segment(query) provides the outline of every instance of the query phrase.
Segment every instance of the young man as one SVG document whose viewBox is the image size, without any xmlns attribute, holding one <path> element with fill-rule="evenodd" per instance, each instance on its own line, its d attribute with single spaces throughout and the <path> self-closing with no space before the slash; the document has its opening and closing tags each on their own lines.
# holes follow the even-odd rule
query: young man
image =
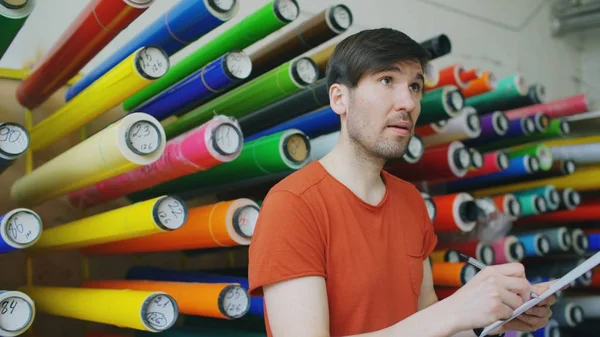
<svg viewBox="0 0 600 337">
<path fill-rule="evenodd" d="M 405 151 L 420 113 L 420 100 L 423 95 L 423 69 L 429 55 L 420 45 L 401 32 L 390 29 L 363 30 L 339 43 L 329 61 L 327 71 L 331 107 L 341 118 L 341 133 L 338 143 L 329 154 L 292 174 L 273 187 L 265 198 L 250 247 L 249 278 L 251 295 L 265 295 L 265 319 L 270 337 L 382 336 L 402 337 L 475 336 L 474 330 L 507 317 L 528 298 L 531 289 L 540 294 L 548 285 L 530 286 L 519 263 L 487 267 L 452 296 L 439 302 L 434 291 L 428 256 L 438 242 L 420 193 L 413 185 L 395 177 L 383 170 L 386 160 L 401 157 Z M 518 319 L 510 322 L 494 334 L 509 330 L 533 331 L 545 325 L 550 315 L 549 307 L 556 299 L 550 298 Z"/>
</svg>

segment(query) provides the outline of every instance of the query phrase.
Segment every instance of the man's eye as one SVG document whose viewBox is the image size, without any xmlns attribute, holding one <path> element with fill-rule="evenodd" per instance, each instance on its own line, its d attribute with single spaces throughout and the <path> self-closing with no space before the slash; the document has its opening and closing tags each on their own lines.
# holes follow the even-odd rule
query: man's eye
<svg viewBox="0 0 600 337">
<path fill-rule="evenodd" d="M 416 92 L 421 92 L 421 85 L 417 83 L 414 83 L 410 85 L 410 89 Z"/>
<path fill-rule="evenodd" d="M 380 81 L 382 84 L 389 85 L 392 83 L 392 79 L 389 77 L 385 77 L 380 80 Z"/>
</svg>

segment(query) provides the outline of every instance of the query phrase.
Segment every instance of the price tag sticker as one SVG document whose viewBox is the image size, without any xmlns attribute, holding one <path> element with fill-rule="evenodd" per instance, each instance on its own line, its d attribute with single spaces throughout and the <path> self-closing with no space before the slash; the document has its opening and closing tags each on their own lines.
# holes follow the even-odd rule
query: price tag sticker
<svg viewBox="0 0 600 337">
<path fill-rule="evenodd" d="M 308 150 L 306 140 L 300 135 L 295 134 L 289 137 L 285 145 L 287 153 L 289 154 L 290 159 L 296 162 L 301 162 L 305 160 L 308 154 Z"/>
<path fill-rule="evenodd" d="M 232 318 L 237 318 L 243 316 L 247 312 L 249 305 L 250 299 L 245 290 L 245 289 L 239 286 L 232 286 L 227 289 L 222 299 L 222 307 L 226 315 Z"/>
<path fill-rule="evenodd" d="M 9 124 L 2 124 L 0 127 L 0 150 L 10 156 L 15 156 L 25 152 L 29 144 L 29 138 L 27 134 L 23 128 L 17 125 Z"/>
<path fill-rule="evenodd" d="M 285 18 L 286 20 L 291 21 L 295 20 L 299 14 L 299 9 L 295 1 L 289 0 L 279 0 L 276 5 L 276 10 L 280 13 L 281 17 Z"/>
<path fill-rule="evenodd" d="M 296 69 L 299 76 L 303 82 L 308 84 L 312 83 L 316 80 L 317 76 L 317 71 L 313 63 L 312 63 L 307 59 L 300 59 L 296 64 Z"/>
<path fill-rule="evenodd" d="M 226 66 L 228 70 L 232 76 L 238 79 L 243 79 L 247 78 L 250 74 L 252 70 L 252 65 L 250 57 L 247 54 L 238 52 L 232 52 L 227 55 L 226 60 Z"/>
<path fill-rule="evenodd" d="M 161 331 L 167 329 L 172 326 L 176 318 L 178 310 L 176 305 L 171 297 L 163 295 L 156 295 L 146 307 L 146 322 L 154 329 Z"/>
<path fill-rule="evenodd" d="M 30 212 L 24 210 L 20 210 L 11 215 L 5 225 L 5 232 L 8 238 L 19 245 L 27 245 L 35 241 L 41 235 L 42 225 L 39 218 Z"/>
<path fill-rule="evenodd" d="M 244 236 L 249 238 L 252 237 L 259 214 L 259 210 L 253 206 L 246 206 L 238 210 L 240 212 L 236 212 L 237 216 L 237 222 L 238 228 L 235 230 Z"/>
<path fill-rule="evenodd" d="M 338 6 L 334 8 L 333 12 L 333 16 L 338 26 L 342 28 L 342 29 L 346 29 L 350 26 L 351 22 L 350 15 L 347 9 L 343 6 Z"/>
<path fill-rule="evenodd" d="M 16 332 L 26 327 L 30 322 L 33 316 L 32 313 L 32 307 L 27 301 L 19 297 L 14 296 L 3 299 L 0 303 L 0 329 L 11 332 Z"/>
<path fill-rule="evenodd" d="M 233 154 L 239 150 L 241 146 L 242 140 L 241 134 L 236 129 L 233 125 L 226 123 L 222 124 L 215 128 L 214 132 L 215 146 L 215 150 L 225 155 L 229 155 Z"/>
<path fill-rule="evenodd" d="M 157 219 L 161 225 L 165 228 L 173 230 L 181 227 L 185 222 L 187 218 L 187 211 L 185 206 L 178 199 L 171 197 L 166 197 L 158 201 L 156 208 Z"/>
<path fill-rule="evenodd" d="M 148 121 L 138 121 L 129 128 L 127 135 L 128 145 L 131 150 L 137 154 L 141 155 L 145 155 L 153 153 L 160 147 L 161 143 L 160 132 L 156 126 Z"/>
<path fill-rule="evenodd" d="M 166 55 L 159 49 L 155 47 L 146 47 L 139 52 L 137 60 L 138 70 L 140 70 L 143 76 L 150 79 L 156 79 L 162 77 L 168 71 L 169 65 L 169 61 Z"/>
</svg>

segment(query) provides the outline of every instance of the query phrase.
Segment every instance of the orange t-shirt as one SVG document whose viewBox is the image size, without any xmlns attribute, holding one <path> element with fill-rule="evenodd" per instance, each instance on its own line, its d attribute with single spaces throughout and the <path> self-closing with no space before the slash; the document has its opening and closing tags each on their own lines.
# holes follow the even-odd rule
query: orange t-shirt
<svg viewBox="0 0 600 337">
<path fill-rule="evenodd" d="M 415 313 L 418 309 L 418 298 L 423 277 L 423 262 L 435 247 L 437 240 L 422 197 L 416 187 L 384 171 L 383 176 L 387 189 L 384 197 L 378 205 L 371 205 L 365 202 L 335 178 L 317 161 L 313 161 L 303 168 L 293 173 L 274 186 L 265 197 L 249 249 L 249 271 L 250 295 L 262 296 L 262 286 L 289 279 L 308 276 L 323 276 L 326 280 L 330 318 L 330 336 L 351 335 L 375 331 L 388 327 Z M 269 327 L 265 309 L 265 320 L 268 336 L 272 336 Z"/>
</svg>

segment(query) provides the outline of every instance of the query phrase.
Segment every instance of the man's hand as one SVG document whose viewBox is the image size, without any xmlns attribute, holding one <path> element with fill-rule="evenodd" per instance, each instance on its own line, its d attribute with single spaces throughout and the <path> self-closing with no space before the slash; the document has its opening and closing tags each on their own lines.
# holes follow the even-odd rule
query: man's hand
<svg viewBox="0 0 600 337">
<path fill-rule="evenodd" d="M 548 321 L 552 314 L 550 307 L 556 303 L 556 297 L 552 295 L 516 318 L 502 326 L 502 332 L 513 330 L 524 332 L 532 332 L 544 327 L 548 324 Z M 555 281 L 549 281 L 551 282 L 540 283 L 532 286 L 532 291 L 537 295 L 539 295 L 546 291 Z"/>
</svg>

